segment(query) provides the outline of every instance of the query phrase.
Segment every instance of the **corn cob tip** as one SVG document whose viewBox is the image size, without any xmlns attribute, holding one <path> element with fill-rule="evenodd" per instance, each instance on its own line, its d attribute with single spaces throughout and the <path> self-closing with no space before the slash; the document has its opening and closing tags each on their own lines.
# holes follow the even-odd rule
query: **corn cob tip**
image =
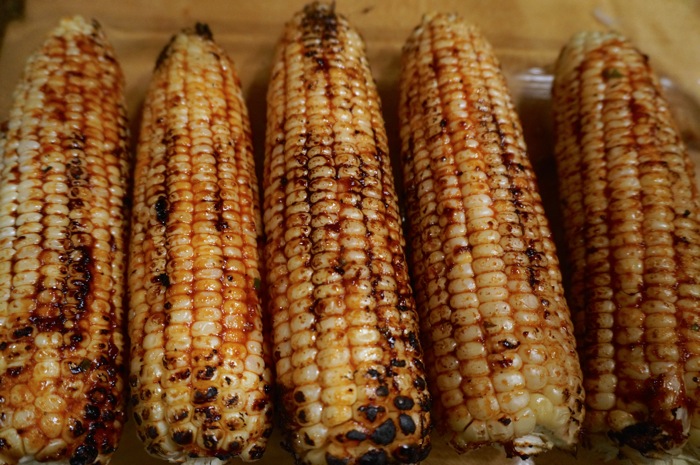
<svg viewBox="0 0 700 465">
<path fill-rule="evenodd" d="M 181 31 L 173 35 L 166 45 L 165 45 L 156 59 L 155 70 L 162 66 L 163 62 L 171 55 L 174 44 L 178 37 L 185 36 L 191 36 L 198 37 L 205 41 L 213 42 L 214 40 L 213 34 L 208 24 L 199 22 L 197 22 L 194 27 L 183 28 Z"/>
</svg>

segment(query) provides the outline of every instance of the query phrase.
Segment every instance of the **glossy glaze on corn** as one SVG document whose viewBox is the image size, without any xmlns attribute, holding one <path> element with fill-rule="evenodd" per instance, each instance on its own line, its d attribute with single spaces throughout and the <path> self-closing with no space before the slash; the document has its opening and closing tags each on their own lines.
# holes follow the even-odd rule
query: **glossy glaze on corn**
<svg viewBox="0 0 700 465">
<path fill-rule="evenodd" d="M 576 443 L 583 415 L 582 383 L 569 311 L 564 297 L 555 249 L 523 138 L 521 127 L 498 63 L 488 43 L 479 32 L 455 15 L 434 14 L 426 16 L 404 45 L 400 83 L 400 129 L 416 300 L 425 344 L 425 360 L 435 400 L 437 425 L 457 450 L 463 452 L 488 444 L 502 444 L 509 455 L 530 456 L 557 446 L 572 448 Z"/>
<path fill-rule="evenodd" d="M 124 419 L 123 345 L 122 320 L 125 267 L 125 201 L 128 168 L 127 127 L 122 73 L 110 44 L 98 23 L 78 17 L 62 20 L 37 53 L 28 60 L 0 144 L 0 378 L 0 463 L 9 464 L 42 462 L 78 465 L 106 464 L 118 444 Z"/>
<path fill-rule="evenodd" d="M 557 140 L 556 153 L 572 274 L 570 293 L 583 365 L 588 411 L 586 426 L 592 436 L 589 442 L 598 444 L 597 435 L 611 438 L 620 448 L 632 448 L 651 457 L 679 451 L 690 437 L 690 448 L 700 446 L 700 273 L 700 202 L 692 164 L 647 58 L 617 33 L 578 33 L 564 48 L 557 64 L 553 94 Z"/>
<path fill-rule="evenodd" d="M 354 464 L 414 463 L 424 458 L 429 451 L 430 400 L 423 374 L 417 321 L 404 253 L 404 243 L 379 100 L 360 36 L 331 6 L 315 3 L 308 6 L 288 23 L 278 46 L 269 88 L 264 183 L 264 220 L 267 239 L 266 256 L 276 371 L 287 444 L 300 463 L 339 465 Z"/>
<path fill-rule="evenodd" d="M 271 430 L 271 366 L 263 339 L 260 291 L 260 213 L 248 115 L 233 64 L 203 24 L 175 35 L 159 57 L 145 102 L 135 169 L 134 203 L 129 270 L 131 361 L 131 406 L 138 433 L 150 453 L 171 461 L 194 463 L 223 463 L 234 457 L 252 461 L 261 457 Z"/>
</svg>

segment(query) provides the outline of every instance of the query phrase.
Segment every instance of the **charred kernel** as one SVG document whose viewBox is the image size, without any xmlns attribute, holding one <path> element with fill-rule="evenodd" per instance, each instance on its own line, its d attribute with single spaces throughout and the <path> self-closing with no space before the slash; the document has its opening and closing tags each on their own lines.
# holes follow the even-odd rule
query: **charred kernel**
<svg viewBox="0 0 700 465">
<path fill-rule="evenodd" d="M 217 447 L 218 443 L 218 439 L 216 436 L 209 434 L 204 434 L 202 438 L 203 442 L 205 448 L 210 449 L 214 449 Z"/>
<path fill-rule="evenodd" d="M 391 419 L 387 419 L 386 421 L 379 425 L 371 435 L 370 438 L 373 442 L 379 445 L 387 445 L 394 441 L 396 434 L 396 427 Z"/>
<path fill-rule="evenodd" d="M 204 392 L 195 389 L 194 396 L 194 403 L 197 404 L 209 402 L 215 399 L 218 393 L 217 387 L 210 387 Z"/>
<path fill-rule="evenodd" d="M 426 412 L 430 411 L 432 407 L 432 402 L 430 397 L 427 396 L 419 402 L 419 406 L 420 405 L 422 410 Z"/>
<path fill-rule="evenodd" d="M 381 406 L 366 405 L 368 406 L 362 406 L 358 408 L 359 411 L 364 413 L 367 419 L 371 422 L 375 421 L 379 413 L 385 412 L 385 408 Z"/>
<path fill-rule="evenodd" d="M 362 441 L 366 439 L 367 435 L 364 433 L 360 431 L 356 430 L 351 430 L 345 434 L 346 438 L 350 440 L 358 441 Z"/>
<path fill-rule="evenodd" d="M 391 361 L 391 365 L 395 367 L 405 367 L 406 365 L 406 361 L 404 360 L 392 359 Z"/>
<path fill-rule="evenodd" d="M 76 448 L 75 452 L 69 461 L 69 465 L 85 465 L 92 464 L 97 458 L 98 454 L 98 450 L 94 445 L 88 444 L 82 444 Z"/>
<path fill-rule="evenodd" d="M 511 419 L 506 417 L 503 417 L 497 420 L 502 424 L 506 426 L 508 426 L 512 421 Z"/>
<path fill-rule="evenodd" d="M 417 377 L 413 382 L 414 387 L 415 387 L 420 391 L 422 391 L 426 389 L 426 384 L 425 380 L 421 377 Z"/>
<path fill-rule="evenodd" d="M 325 455 L 327 465 L 346 465 L 350 462 L 348 458 L 340 458 L 335 456 L 328 453 L 326 453 L 326 457 Z"/>
<path fill-rule="evenodd" d="M 91 404 L 87 404 L 89 405 L 86 405 L 85 410 L 84 417 L 89 420 L 94 420 L 99 419 L 100 415 L 100 409 L 96 406 Z"/>
<path fill-rule="evenodd" d="M 402 444 L 392 454 L 399 462 L 408 464 L 412 463 L 416 463 L 421 461 L 420 456 L 420 451 L 419 447 L 414 445 Z"/>
<path fill-rule="evenodd" d="M 29 326 L 22 328 L 13 331 L 13 338 L 17 338 L 16 339 L 29 336 L 33 333 L 33 328 Z"/>
<path fill-rule="evenodd" d="M 157 200 L 155 204 L 156 219 L 163 225 L 166 225 L 169 216 L 167 200 L 165 196 L 160 196 Z"/>
<path fill-rule="evenodd" d="M 158 430 L 153 426 L 148 426 L 146 430 L 146 433 L 149 438 L 154 439 L 157 437 L 158 437 Z"/>
<path fill-rule="evenodd" d="M 394 405 L 400 410 L 408 410 L 412 409 L 414 405 L 414 401 L 410 397 L 402 396 L 397 396 L 394 400 Z"/>
<path fill-rule="evenodd" d="M 380 375 L 379 371 L 376 371 L 378 370 L 372 368 L 367 371 L 367 375 L 371 377 L 372 378 L 378 378 Z"/>
<path fill-rule="evenodd" d="M 304 393 L 301 391 L 296 391 L 294 394 L 294 400 L 298 403 L 303 403 L 306 401 Z"/>
<path fill-rule="evenodd" d="M 265 448 L 261 446 L 257 445 L 253 447 L 252 447 L 249 453 L 251 461 L 252 460 L 257 460 L 261 459 L 265 451 Z"/>
<path fill-rule="evenodd" d="M 377 396 L 381 397 L 385 397 L 389 395 L 389 390 L 387 386 L 385 385 L 381 385 L 375 391 Z"/>
<path fill-rule="evenodd" d="M 358 463 L 360 465 L 385 465 L 388 459 L 387 454 L 384 450 L 373 450 L 368 451 L 359 458 Z"/>
<path fill-rule="evenodd" d="M 191 430 L 184 430 L 180 431 L 175 431 L 173 434 L 173 441 L 181 445 L 186 445 L 192 443 L 193 439 L 193 434 Z"/>
<path fill-rule="evenodd" d="M 399 426 L 401 430 L 404 434 L 409 435 L 415 433 L 416 427 L 415 423 L 411 416 L 404 414 L 399 414 Z"/>
<path fill-rule="evenodd" d="M 155 282 L 156 282 L 160 283 L 163 287 L 167 287 L 166 288 L 170 286 L 170 281 L 168 275 L 164 273 L 161 273 L 155 277 Z"/>
</svg>

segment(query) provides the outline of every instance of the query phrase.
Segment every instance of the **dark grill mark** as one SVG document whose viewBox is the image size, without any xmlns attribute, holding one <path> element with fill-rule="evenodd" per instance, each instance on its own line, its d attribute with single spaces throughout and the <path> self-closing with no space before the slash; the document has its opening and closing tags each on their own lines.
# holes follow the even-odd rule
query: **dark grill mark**
<svg viewBox="0 0 700 465">
<path fill-rule="evenodd" d="M 156 220 L 162 224 L 162 225 L 166 225 L 169 216 L 168 207 L 167 201 L 165 196 L 160 196 L 155 204 Z"/>
<path fill-rule="evenodd" d="M 381 413 L 385 412 L 385 408 L 380 406 L 368 405 L 366 406 L 362 406 L 358 408 L 359 411 L 365 414 L 365 416 L 370 422 L 374 422 L 381 411 Z"/>
<path fill-rule="evenodd" d="M 192 431 L 188 430 L 182 431 L 175 431 L 173 434 L 173 439 L 177 444 L 184 445 L 190 444 L 193 440 L 193 435 Z"/>
<path fill-rule="evenodd" d="M 98 451 L 94 445 L 85 443 L 77 447 L 73 455 L 69 461 L 70 465 L 86 465 L 91 464 L 97 459 Z"/>
<path fill-rule="evenodd" d="M 358 463 L 360 465 L 385 465 L 387 462 L 387 455 L 385 451 L 381 450 L 373 450 L 368 451 L 359 458 Z"/>
<path fill-rule="evenodd" d="M 394 405 L 400 410 L 410 410 L 414 405 L 414 401 L 410 397 L 402 396 L 397 396 L 394 400 Z"/>
<path fill-rule="evenodd" d="M 158 283 L 164 287 L 166 287 L 166 288 L 170 286 L 170 281 L 168 275 L 164 273 L 161 273 L 154 278 L 154 283 Z"/>
<path fill-rule="evenodd" d="M 417 463 L 421 461 L 421 456 L 419 446 L 404 444 L 394 451 L 393 455 L 399 462 L 404 463 Z"/>
<path fill-rule="evenodd" d="M 24 337 L 30 336 L 33 332 L 33 328 L 29 326 L 22 328 L 13 331 L 13 338 L 18 339 Z"/>
<path fill-rule="evenodd" d="M 387 419 L 387 420 L 377 427 L 370 437 L 373 442 L 379 445 L 387 445 L 393 442 L 396 436 L 396 427 L 391 419 Z"/>
<path fill-rule="evenodd" d="M 381 385 L 375 391 L 377 396 L 381 397 L 385 397 L 389 395 L 389 390 L 387 386 L 383 385 Z"/>
<path fill-rule="evenodd" d="M 403 414 L 399 414 L 399 426 L 402 432 L 407 435 L 413 434 L 416 430 L 416 426 L 414 421 L 409 415 Z"/>
<path fill-rule="evenodd" d="M 209 387 L 206 392 L 198 391 L 200 390 L 195 390 L 194 395 L 194 404 L 201 404 L 207 402 L 213 401 L 216 397 L 218 393 L 217 387 Z"/>
</svg>

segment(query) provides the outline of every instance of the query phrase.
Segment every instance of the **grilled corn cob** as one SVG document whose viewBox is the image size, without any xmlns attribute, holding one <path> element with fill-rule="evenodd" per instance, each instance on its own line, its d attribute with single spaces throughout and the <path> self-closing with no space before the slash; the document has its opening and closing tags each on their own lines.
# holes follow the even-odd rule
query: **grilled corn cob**
<svg viewBox="0 0 700 465">
<path fill-rule="evenodd" d="M 275 359 L 288 445 L 300 463 L 338 465 L 359 464 L 412 463 L 422 460 L 429 452 L 429 420 L 430 400 L 423 374 L 416 313 L 404 256 L 404 245 L 379 100 L 359 34 L 331 6 L 315 3 L 304 8 L 287 25 L 276 52 L 269 89 L 264 178 L 264 220 L 266 236 L 266 256 Z"/>
<path fill-rule="evenodd" d="M 159 57 L 145 102 L 137 153 L 134 184 L 134 203 L 129 270 L 131 359 L 130 385 L 132 389 L 131 403 L 138 434 L 151 454 L 173 461 L 192 463 L 221 463 L 236 455 L 246 461 L 260 459 L 271 431 L 271 364 L 263 341 L 260 290 L 261 247 L 257 244 L 261 231 L 259 201 L 247 111 L 233 63 L 214 41 L 208 27 L 200 24 L 175 36 Z"/>
<path fill-rule="evenodd" d="M 455 448 L 461 453 L 489 443 L 502 444 L 509 455 L 529 456 L 557 446 L 570 448 L 576 443 L 583 412 L 582 383 L 569 311 L 563 295 L 557 257 L 523 138 L 521 126 L 491 47 L 477 30 L 455 15 L 435 14 L 426 16 L 404 45 L 400 81 L 400 135 L 416 299 L 426 351 L 425 359 L 436 405 L 435 417 Z"/>
<path fill-rule="evenodd" d="M 4 140 L 0 144 L 0 379 L 0 463 L 106 464 L 117 445 L 125 419 L 124 402 L 122 310 L 125 272 L 125 221 L 124 202 L 128 169 L 127 129 L 122 72 L 99 24 L 77 17 L 63 20 L 37 53 L 30 57 L 15 95 Z"/>
<path fill-rule="evenodd" d="M 690 437 L 692 447 L 700 446 L 700 204 L 692 165 L 647 58 L 617 33 L 593 33 L 577 34 L 564 49 L 557 64 L 553 94 L 554 100 L 557 162 L 572 272 L 570 294 L 583 366 L 588 414 L 585 427 L 591 434 L 610 437 L 622 448 L 629 447 L 651 457 L 679 451 Z"/>
</svg>

